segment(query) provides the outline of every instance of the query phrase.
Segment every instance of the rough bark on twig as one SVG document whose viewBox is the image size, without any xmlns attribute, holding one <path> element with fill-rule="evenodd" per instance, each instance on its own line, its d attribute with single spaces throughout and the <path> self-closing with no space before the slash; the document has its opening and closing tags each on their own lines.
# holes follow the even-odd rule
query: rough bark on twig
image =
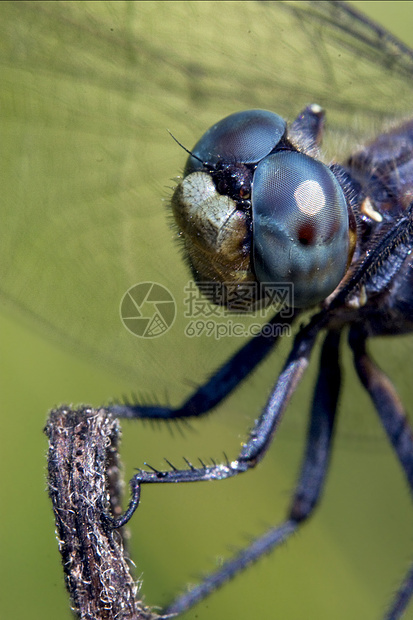
<svg viewBox="0 0 413 620">
<path fill-rule="evenodd" d="M 102 518 L 102 513 L 110 513 L 116 518 L 122 511 L 120 500 L 122 482 L 119 473 L 118 445 L 120 436 L 120 423 L 103 409 L 97 410 L 86 408 L 75 411 L 68 408 L 61 408 L 51 412 L 45 430 L 49 439 L 48 466 L 49 495 L 52 501 L 57 533 L 67 588 L 69 592 L 73 610 L 80 620 L 153 620 L 159 617 L 137 599 L 139 588 L 130 573 L 121 530 L 112 530 Z"/>
</svg>

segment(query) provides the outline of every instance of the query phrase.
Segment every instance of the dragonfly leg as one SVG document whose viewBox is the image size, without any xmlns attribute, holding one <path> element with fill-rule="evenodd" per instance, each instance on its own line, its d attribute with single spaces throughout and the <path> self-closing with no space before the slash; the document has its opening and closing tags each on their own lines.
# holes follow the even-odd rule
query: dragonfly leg
<svg viewBox="0 0 413 620">
<path fill-rule="evenodd" d="M 115 519 L 108 515 L 102 515 L 109 527 L 119 528 L 126 524 L 138 506 L 140 498 L 140 485 L 148 483 L 165 483 L 192 482 L 212 480 L 220 480 L 234 476 L 255 466 L 264 455 L 270 443 L 287 405 L 308 364 L 309 358 L 319 327 L 316 323 L 313 329 L 304 329 L 300 331 L 296 338 L 295 344 L 280 375 L 267 404 L 251 432 L 247 442 L 243 446 L 237 460 L 228 461 L 224 464 L 215 464 L 208 466 L 195 467 L 187 460 L 188 469 L 178 469 L 168 462 L 170 469 L 166 471 L 159 471 L 146 464 L 151 471 L 141 470 L 130 480 L 131 492 L 130 504 L 124 514 Z"/>
<path fill-rule="evenodd" d="M 309 358 L 315 339 L 322 324 L 314 320 L 307 328 L 303 328 L 297 336 L 292 350 L 265 407 L 250 433 L 248 440 L 242 447 L 237 459 L 232 461 L 227 460 L 224 464 L 213 464 L 209 466 L 202 463 L 200 468 L 187 461 L 188 469 L 178 469 L 167 461 L 170 469 L 162 472 L 146 464 L 151 470 L 139 470 L 130 482 L 132 494 L 129 506 L 124 515 L 112 521 L 107 515 L 103 518 L 112 523 L 112 527 L 121 527 L 128 521 L 139 504 L 141 484 L 160 483 L 195 482 L 226 479 L 253 468 L 261 459 L 267 451 L 289 401 L 309 363 Z"/>
<path fill-rule="evenodd" d="M 366 335 L 353 327 L 350 332 L 349 341 L 353 351 L 355 368 L 361 381 L 371 398 L 384 428 L 391 443 L 409 484 L 410 491 L 413 492 L 413 433 L 408 421 L 407 416 L 399 397 L 394 387 L 387 376 L 379 369 L 369 356 L 366 350 Z M 412 565 L 395 596 L 384 620 L 397 620 L 401 618 L 413 594 L 413 565 Z"/>
<path fill-rule="evenodd" d="M 253 541 L 252 544 L 224 563 L 220 569 L 208 576 L 191 591 L 180 596 L 164 611 L 165 615 L 170 614 L 178 614 L 190 608 L 261 557 L 283 543 L 306 520 L 310 517 L 321 496 L 330 459 L 335 417 L 340 386 L 340 370 L 338 360 L 338 347 L 339 335 L 331 332 L 326 337 L 321 357 L 319 375 L 314 396 L 305 452 L 300 475 L 287 518 L 284 522 Z"/>
<path fill-rule="evenodd" d="M 378 368 L 366 351 L 366 336 L 353 327 L 350 332 L 349 341 L 353 352 L 355 368 L 362 383 L 372 400 L 385 431 L 393 447 L 407 479 L 411 491 L 413 492 L 413 434 L 406 413 L 399 397 L 393 385 L 385 373 Z"/>
<path fill-rule="evenodd" d="M 409 569 L 402 583 L 397 591 L 391 604 L 383 620 L 398 620 L 403 617 L 403 615 L 412 597 L 413 585 L 413 563 Z"/>
<path fill-rule="evenodd" d="M 334 424 L 340 386 L 340 371 L 338 359 L 339 333 L 329 331 L 323 346 L 318 379 L 314 395 L 306 448 L 300 475 L 287 518 L 284 522 L 257 539 L 246 549 L 228 561 L 215 573 L 209 576 L 190 592 L 181 596 L 165 610 L 165 615 L 180 613 L 197 603 L 234 576 L 287 539 L 305 521 L 310 517 L 321 496 L 330 458 Z M 142 482 L 176 482 L 226 478 L 252 467 L 258 462 L 265 452 L 273 435 L 276 420 L 286 405 L 308 362 L 308 358 L 314 343 L 315 334 L 304 336 L 300 333 L 283 371 L 280 376 L 268 404 L 241 453 L 238 460 L 231 463 L 198 469 L 190 465 L 189 469 L 180 471 L 174 468 L 166 472 L 139 472 L 131 482 L 137 493 Z M 132 515 L 134 497 L 126 514 L 125 522 Z M 258 439 L 258 452 L 254 441 Z M 253 459 L 248 462 L 247 454 Z"/>
<path fill-rule="evenodd" d="M 175 408 L 157 405 L 151 406 L 127 403 L 111 405 L 108 409 L 115 416 L 125 418 L 143 418 L 172 420 L 200 416 L 207 413 L 216 406 L 238 386 L 257 366 L 269 353 L 273 349 L 284 329 L 289 327 L 298 313 L 292 311 L 292 317 L 282 319 L 277 315 L 265 325 L 259 334 L 250 340 L 238 351 L 203 385 L 198 388 L 182 406 Z"/>
<path fill-rule="evenodd" d="M 278 380 L 267 405 L 253 429 L 237 460 L 223 464 L 209 466 L 195 467 L 187 460 L 188 469 L 179 470 L 169 463 L 171 469 L 167 471 L 159 471 L 149 466 L 151 471 L 140 470 L 130 481 L 131 497 L 128 508 L 120 517 L 114 518 L 108 514 L 101 515 L 108 527 L 119 528 L 125 525 L 129 520 L 138 506 L 140 499 L 140 488 L 142 483 L 155 483 L 190 482 L 229 478 L 255 466 L 259 459 L 265 452 L 271 440 L 276 427 L 287 404 L 308 363 L 308 359 L 314 343 L 315 338 L 320 328 L 315 320 L 312 329 L 303 330 L 297 335 L 295 345 Z M 252 368 L 247 364 L 255 350 L 255 360 L 263 357 L 274 344 L 261 333 L 259 336 L 248 342 L 206 385 L 210 386 L 217 375 L 219 385 L 224 384 L 223 377 L 227 376 L 229 381 L 230 374 L 227 368 L 228 364 L 232 365 L 235 360 L 241 356 L 248 368 L 247 374 Z M 194 395 L 197 399 L 203 388 L 202 388 Z M 109 408 L 111 412 L 116 414 L 116 410 Z M 207 412 L 201 408 L 199 414 Z M 175 411 L 170 409 L 172 418 Z M 248 350 L 251 355 L 247 355 Z"/>
</svg>

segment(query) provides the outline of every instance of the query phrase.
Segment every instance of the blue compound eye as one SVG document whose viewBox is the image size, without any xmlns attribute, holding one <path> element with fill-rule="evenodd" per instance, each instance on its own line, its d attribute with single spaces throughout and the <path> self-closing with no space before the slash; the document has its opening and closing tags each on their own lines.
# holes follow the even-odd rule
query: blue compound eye
<svg viewBox="0 0 413 620">
<path fill-rule="evenodd" d="M 286 123 L 281 117 L 274 113 L 263 110 L 251 110 L 235 113 L 223 119 L 210 128 L 202 137 L 195 146 L 192 152 L 199 160 L 191 156 L 188 159 L 185 170 L 185 176 L 193 172 L 204 169 L 203 163 L 213 166 L 220 163 L 229 164 L 239 163 L 246 164 L 255 164 L 270 153 L 277 145 L 285 133 L 286 129 Z"/>
<path fill-rule="evenodd" d="M 293 306 L 298 307 L 308 307 L 325 299 L 336 287 L 345 273 L 349 251 L 349 226 L 347 204 L 339 183 L 327 166 L 301 153 L 285 151 L 270 155 L 258 164 L 253 178 L 252 193 L 253 237 L 253 258 L 256 277 L 261 283 L 293 283 Z"/>
</svg>

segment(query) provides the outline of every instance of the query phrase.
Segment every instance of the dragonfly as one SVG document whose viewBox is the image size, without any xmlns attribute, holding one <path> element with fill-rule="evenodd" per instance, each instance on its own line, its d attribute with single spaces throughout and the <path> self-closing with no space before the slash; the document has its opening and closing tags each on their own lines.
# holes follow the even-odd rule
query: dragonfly
<svg viewBox="0 0 413 620">
<path fill-rule="evenodd" d="M 291 120 L 311 100 L 326 108 L 328 124 L 323 147 L 326 161 L 334 157 L 339 161 L 388 124 L 409 114 L 410 74 L 409 54 L 385 39 L 367 23 L 333 5 L 326 11 L 318 5 L 242 5 L 217 25 L 212 5 L 184 7 L 176 4 L 171 15 L 184 31 L 176 47 L 177 30 L 159 18 L 161 8 L 155 5 L 132 5 L 125 11 L 110 4 L 97 10 L 89 7 L 81 20 L 74 5 L 62 8 L 61 14 L 46 4 L 12 5 L 3 10 L 3 63 L 6 84 L 10 85 L 3 98 L 4 119 L 14 119 L 3 127 L 9 165 L 3 169 L 5 187 L 9 188 L 2 265 L 2 296 L 8 308 L 17 311 L 68 348 L 108 367 L 150 395 L 167 389 L 167 399 L 178 404 L 189 394 L 188 381 L 198 384 L 241 345 L 237 339 L 227 339 L 218 346 L 208 338 L 183 339 L 184 321 L 180 312 L 173 327 L 159 339 L 137 342 L 119 321 L 119 302 L 134 282 L 161 281 L 180 302 L 188 275 L 169 225 L 165 205 L 173 191 L 165 187 L 174 183 L 181 151 L 166 132 L 168 127 L 181 143 L 190 146 L 214 121 L 237 110 L 257 107 L 273 110 Z M 231 63 L 249 67 L 251 57 L 268 55 L 268 41 L 272 42 L 270 59 L 253 65 L 247 84 L 229 76 L 238 75 Z M 239 40 L 225 39 L 228 28 L 226 19 L 238 25 Z M 162 58 L 166 69 L 159 77 L 152 68 Z M 241 417 L 252 411 L 250 401 L 241 410 Z M 177 366 L 176 350 L 186 351 Z M 216 36 L 221 42 L 219 53 L 214 55 Z M 341 29 L 332 27 L 347 15 Z M 260 405 L 255 402 L 253 416 L 258 416 Z M 338 48 L 340 63 L 332 61 Z M 304 34 L 299 39 L 290 35 L 297 31 Z M 165 49 L 174 51 L 165 61 Z M 13 83 L 15 72 L 23 79 Z M 178 102 L 171 94 L 181 92 Z M 281 69 L 275 61 L 284 59 Z M 234 47 L 241 52 L 234 58 Z"/>
</svg>

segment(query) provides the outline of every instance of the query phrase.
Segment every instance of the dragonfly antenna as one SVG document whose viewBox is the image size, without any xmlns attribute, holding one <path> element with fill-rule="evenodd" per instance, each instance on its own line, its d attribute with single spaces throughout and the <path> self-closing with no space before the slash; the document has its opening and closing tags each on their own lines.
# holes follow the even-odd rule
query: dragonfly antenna
<svg viewBox="0 0 413 620">
<path fill-rule="evenodd" d="M 207 166 L 208 165 L 204 162 L 196 155 L 188 149 L 181 143 L 178 140 L 171 132 L 170 130 L 167 130 L 170 135 L 175 142 L 185 151 L 190 155 L 196 159 L 205 166 Z"/>
</svg>

